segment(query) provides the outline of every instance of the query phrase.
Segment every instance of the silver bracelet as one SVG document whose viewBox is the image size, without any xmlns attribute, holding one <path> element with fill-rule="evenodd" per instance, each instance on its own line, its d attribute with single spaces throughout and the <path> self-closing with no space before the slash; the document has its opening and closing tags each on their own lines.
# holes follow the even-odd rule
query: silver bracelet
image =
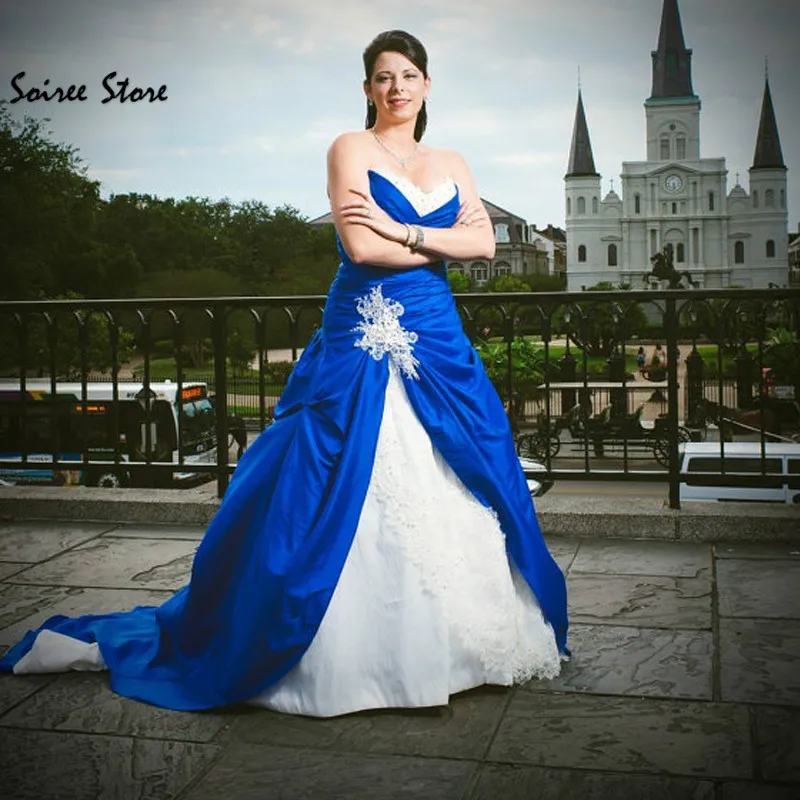
<svg viewBox="0 0 800 800">
<path fill-rule="evenodd" d="M 422 227 L 418 225 L 413 225 L 414 228 L 417 234 L 414 244 L 411 249 L 415 251 L 422 249 L 424 246 L 424 232 Z"/>
<path fill-rule="evenodd" d="M 407 223 L 403 223 L 406 229 L 406 238 L 403 244 L 404 247 L 410 247 L 412 232 L 411 226 Z"/>
</svg>

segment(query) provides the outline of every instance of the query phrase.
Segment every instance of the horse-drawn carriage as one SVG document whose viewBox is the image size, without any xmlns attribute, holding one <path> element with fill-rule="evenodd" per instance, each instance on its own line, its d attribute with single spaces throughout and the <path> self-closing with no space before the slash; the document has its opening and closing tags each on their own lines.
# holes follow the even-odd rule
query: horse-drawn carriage
<svg viewBox="0 0 800 800">
<path fill-rule="evenodd" d="M 597 458 L 612 456 L 622 452 L 650 455 L 662 466 L 669 466 L 669 439 L 666 415 L 660 415 L 651 424 L 643 419 L 645 406 L 641 403 L 633 414 L 614 416 L 610 404 L 595 415 L 588 415 L 586 406 L 576 404 L 562 417 L 553 418 L 548 425 L 546 419 L 540 418 L 536 429 L 520 434 L 517 439 L 517 451 L 520 456 L 543 460 L 555 458 L 564 446 L 575 454 L 584 453 L 589 447 Z M 687 427 L 678 426 L 678 443 L 691 441 L 694 437 Z"/>
</svg>

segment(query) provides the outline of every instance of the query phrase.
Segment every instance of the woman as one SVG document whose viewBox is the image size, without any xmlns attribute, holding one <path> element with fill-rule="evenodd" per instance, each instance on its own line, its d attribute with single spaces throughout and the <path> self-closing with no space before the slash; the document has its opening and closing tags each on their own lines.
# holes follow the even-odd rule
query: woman
<svg viewBox="0 0 800 800">
<path fill-rule="evenodd" d="M 110 669 L 113 690 L 170 709 L 200 709 L 246 701 L 293 713 L 328 716 L 370 708 L 445 705 L 450 694 L 486 683 L 508 684 L 535 676 L 556 676 L 566 645 L 566 596 L 563 576 L 545 547 L 502 406 L 460 324 L 441 258 L 492 257 L 493 233 L 466 165 L 458 155 L 421 146 L 429 81 L 424 47 L 408 33 L 394 31 L 379 35 L 364 53 L 367 130 L 340 135 L 328 151 L 328 187 L 343 261 L 328 295 L 322 326 L 305 349 L 276 408 L 274 423 L 249 447 L 239 463 L 225 497 L 195 556 L 190 583 L 160 607 L 71 619 L 54 617 L 12 649 L 1 662 L 4 668 L 26 673 L 68 667 Z"/>
</svg>

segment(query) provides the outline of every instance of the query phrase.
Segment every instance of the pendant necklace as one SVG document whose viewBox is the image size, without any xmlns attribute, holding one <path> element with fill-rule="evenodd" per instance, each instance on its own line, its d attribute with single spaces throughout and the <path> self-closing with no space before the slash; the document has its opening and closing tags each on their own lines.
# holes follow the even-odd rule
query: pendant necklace
<svg viewBox="0 0 800 800">
<path fill-rule="evenodd" d="M 413 150 L 409 155 L 404 157 L 399 154 L 387 146 L 382 140 L 374 128 L 370 128 L 372 134 L 379 146 L 396 159 L 400 163 L 401 168 L 405 169 L 409 161 L 413 159 L 417 153 L 419 148 L 419 144 L 417 141 Z"/>
</svg>

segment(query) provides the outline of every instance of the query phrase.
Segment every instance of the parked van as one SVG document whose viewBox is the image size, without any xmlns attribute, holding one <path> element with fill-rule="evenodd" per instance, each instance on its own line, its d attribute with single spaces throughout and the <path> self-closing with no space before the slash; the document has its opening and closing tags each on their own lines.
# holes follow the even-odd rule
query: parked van
<svg viewBox="0 0 800 800">
<path fill-rule="evenodd" d="M 723 448 L 721 442 L 684 443 L 678 447 L 681 453 L 680 472 L 680 501 L 728 501 L 773 502 L 795 504 L 800 503 L 800 444 L 769 442 L 765 444 L 763 460 L 761 442 L 743 442 L 725 443 Z M 703 479 L 714 481 L 715 485 L 704 484 Z"/>
</svg>

